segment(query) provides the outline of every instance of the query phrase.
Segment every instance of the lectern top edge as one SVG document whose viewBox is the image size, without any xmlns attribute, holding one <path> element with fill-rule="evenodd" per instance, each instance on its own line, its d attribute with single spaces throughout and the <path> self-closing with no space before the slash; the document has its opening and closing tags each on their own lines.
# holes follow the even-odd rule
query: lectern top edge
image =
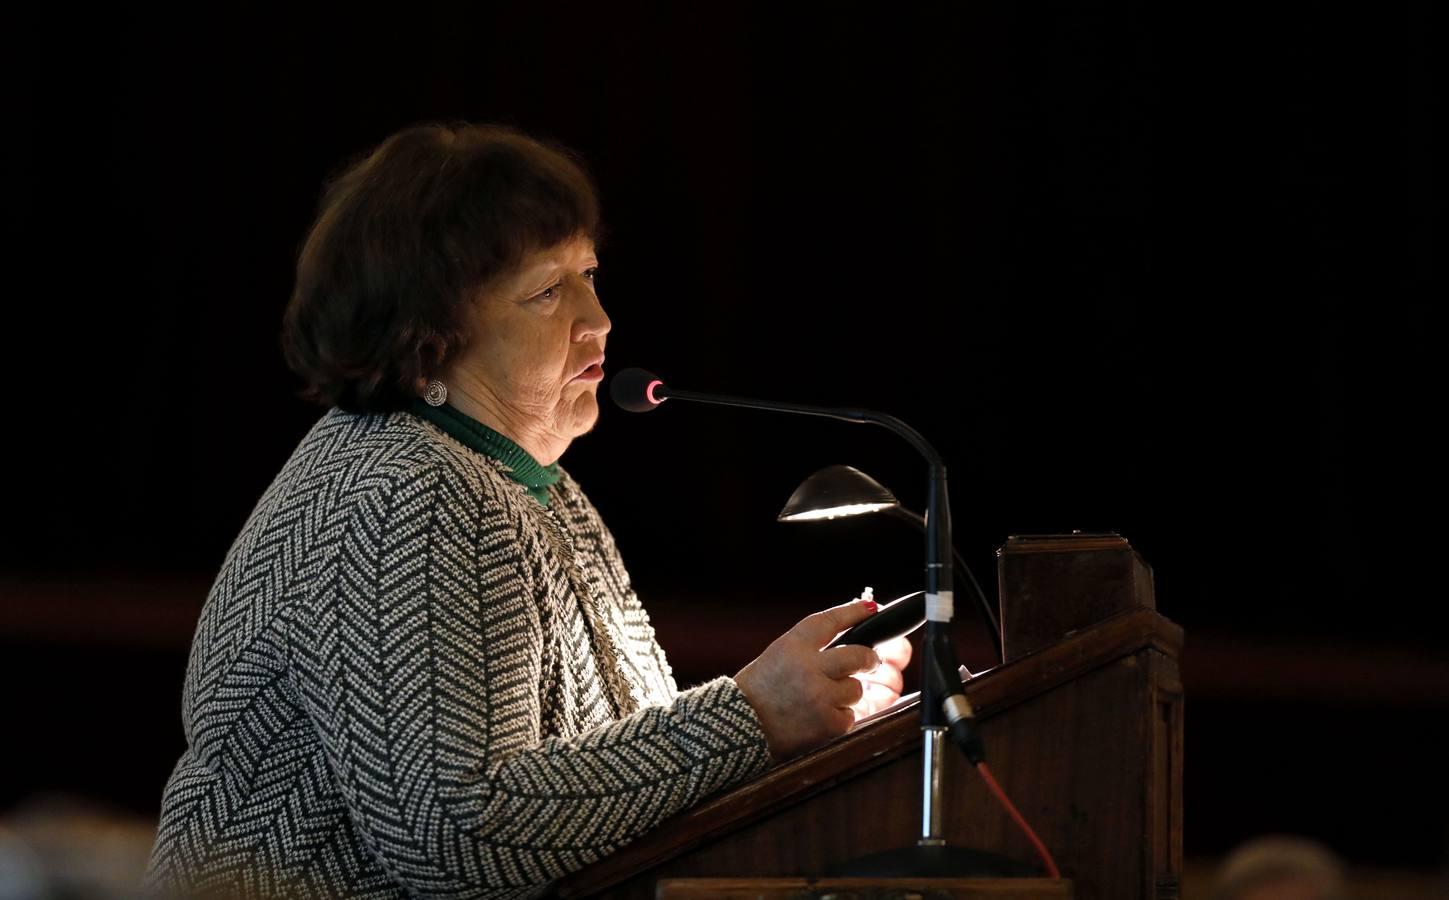
<svg viewBox="0 0 1449 900">
<path fill-rule="evenodd" d="M 1132 549 L 1130 543 L 1119 534 L 1112 532 L 1027 535 L 1009 535 L 1005 543 L 995 551 L 998 557 L 1009 554 L 1044 552 L 1061 552 L 1068 549 L 1076 551 L 1109 550 L 1119 550 Z"/>
</svg>

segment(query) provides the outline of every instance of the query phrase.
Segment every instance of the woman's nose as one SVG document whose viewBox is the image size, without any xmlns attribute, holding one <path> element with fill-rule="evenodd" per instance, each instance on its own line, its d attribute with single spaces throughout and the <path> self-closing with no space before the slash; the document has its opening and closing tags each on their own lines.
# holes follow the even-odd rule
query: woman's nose
<svg viewBox="0 0 1449 900">
<path fill-rule="evenodd" d="M 612 324 L 591 284 L 585 281 L 580 286 L 578 293 L 580 307 L 573 328 L 573 341 L 578 342 L 591 337 L 603 337 L 610 331 Z"/>
</svg>

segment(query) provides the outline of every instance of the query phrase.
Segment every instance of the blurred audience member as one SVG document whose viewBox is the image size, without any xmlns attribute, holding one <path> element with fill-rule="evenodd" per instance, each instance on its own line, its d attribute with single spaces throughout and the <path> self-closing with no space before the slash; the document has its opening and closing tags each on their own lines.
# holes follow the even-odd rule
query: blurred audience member
<svg viewBox="0 0 1449 900">
<path fill-rule="evenodd" d="M 0 818 L 0 900 L 117 900 L 136 896 L 136 888 L 145 867 L 156 823 L 104 810 L 82 800 L 56 796 L 34 798 Z"/>
<path fill-rule="evenodd" d="M 1249 841 L 1232 852 L 1219 870 L 1212 895 L 1215 900 L 1348 900 L 1342 865 L 1330 851 L 1313 841 L 1292 836 L 1266 836 Z"/>
</svg>

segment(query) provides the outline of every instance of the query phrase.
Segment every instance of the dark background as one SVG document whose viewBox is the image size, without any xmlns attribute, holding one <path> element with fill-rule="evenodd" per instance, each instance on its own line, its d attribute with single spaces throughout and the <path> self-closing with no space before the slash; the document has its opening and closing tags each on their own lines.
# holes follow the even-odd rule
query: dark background
<svg viewBox="0 0 1449 900">
<path fill-rule="evenodd" d="M 926 8 L 593 6 L 448 14 L 392 8 L 389 20 L 254 16 L 32 22 L 7 34 L 7 178 L 6 481 L 0 563 L 0 672 L 11 758 L 0 786 L 0 811 L 61 791 L 149 817 L 181 745 L 179 694 L 190 633 L 211 577 L 250 509 L 318 412 L 297 401 L 277 343 L 295 257 L 327 174 L 398 128 L 422 120 L 504 121 L 578 149 L 598 180 L 609 230 L 598 289 L 613 320 L 607 369 L 644 364 L 683 387 L 891 411 L 927 434 L 951 465 L 956 544 L 990 588 L 996 547 L 1010 534 L 1117 529 L 1154 565 L 1159 609 L 1187 629 L 1186 848 L 1210 856 L 1262 831 L 1309 833 L 1355 862 L 1431 867 L 1446 857 L 1442 717 L 1449 705 L 1449 678 L 1433 566 L 1438 537 L 1428 431 L 1444 405 L 1428 381 L 1440 338 L 1428 325 L 1428 286 L 1437 258 L 1426 7 L 1287 5 L 1246 9 L 1142 3 L 984 4 Z M 872 586 L 886 599 L 918 586 L 919 538 L 887 520 L 790 527 L 772 520 L 800 478 L 830 462 L 865 468 L 919 510 L 925 471 L 907 446 L 880 429 L 681 405 L 639 418 L 609 408 L 563 460 L 610 522 L 683 681 L 734 671 L 798 616 Z M 968 664 L 990 656 L 970 607 L 958 625 Z"/>
</svg>

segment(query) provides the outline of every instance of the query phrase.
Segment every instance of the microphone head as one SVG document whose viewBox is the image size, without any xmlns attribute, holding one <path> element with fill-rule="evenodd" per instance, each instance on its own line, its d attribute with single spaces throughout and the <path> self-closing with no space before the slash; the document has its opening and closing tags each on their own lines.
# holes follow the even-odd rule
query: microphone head
<svg viewBox="0 0 1449 900">
<path fill-rule="evenodd" d="M 663 386 L 663 381 L 649 371 L 638 368 L 626 368 L 616 373 L 610 383 L 610 394 L 616 405 L 629 412 L 645 412 L 655 409 L 665 398 L 658 393 Z"/>
</svg>

